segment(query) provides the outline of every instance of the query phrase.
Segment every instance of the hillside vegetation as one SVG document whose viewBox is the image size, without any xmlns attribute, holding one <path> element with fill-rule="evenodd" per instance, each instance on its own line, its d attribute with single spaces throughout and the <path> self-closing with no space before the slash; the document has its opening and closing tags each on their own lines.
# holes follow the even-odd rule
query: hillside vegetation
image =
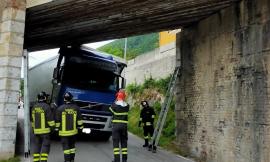
<svg viewBox="0 0 270 162">
<path fill-rule="evenodd" d="M 143 138 L 143 132 L 142 128 L 138 127 L 140 111 L 141 111 L 140 103 L 143 99 L 149 101 L 150 105 L 152 105 L 157 115 L 156 117 L 156 121 L 157 121 L 159 112 L 160 112 L 161 108 L 168 85 L 170 78 L 171 77 L 166 77 L 168 78 L 157 80 L 155 80 L 151 78 L 146 80 L 145 81 L 142 85 L 132 84 L 127 87 L 127 90 L 129 98 L 129 103 L 131 104 L 131 108 L 129 118 L 129 131 L 138 136 Z M 159 144 L 161 146 L 168 149 L 178 153 L 180 153 L 180 151 L 175 144 L 175 111 L 174 113 L 175 108 L 175 104 L 176 103 L 172 102 L 169 110 L 164 128 L 162 134 Z"/>
<path fill-rule="evenodd" d="M 153 33 L 151 34 L 143 35 L 139 36 L 129 37 L 127 42 L 127 60 L 132 59 L 139 55 L 153 50 L 159 46 L 159 34 L 157 33 Z M 123 58 L 124 56 L 124 51 L 125 39 L 120 39 L 110 43 L 99 48 L 98 49 L 98 50 Z"/>
</svg>

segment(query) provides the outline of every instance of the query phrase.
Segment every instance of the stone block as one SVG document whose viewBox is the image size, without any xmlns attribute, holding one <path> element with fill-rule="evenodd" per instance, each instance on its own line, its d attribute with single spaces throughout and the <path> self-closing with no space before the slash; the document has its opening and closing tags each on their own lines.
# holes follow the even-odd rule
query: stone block
<svg viewBox="0 0 270 162">
<path fill-rule="evenodd" d="M 9 50 L 9 44 L 7 43 L 1 43 L 0 46 L 0 57 L 7 56 L 8 56 L 9 52 L 8 54 Z"/>
<path fill-rule="evenodd" d="M 14 126 L 15 125 L 11 126 L 0 127 L 0 131 L 1 139 L 4 140 L 8 141 L 9 140 L 14 141 L 12 140 L 16 139 L 16 131 L 17 127 L 16 125 Z M 10 120 L 6 118 L 7 119 L 3 119 L 4 120 L 5 120 L 7 121 L 3 123 L 3 125 L 8 124 L 6 123 L 10 121 Z M 0 115 L 0 123 L 1 121 L 2 120 Z M 17 121 L 17 120 L 18 119 L 14 120 Z M 16 123 L 17 125 L 17 122 Z"/>
<path fill-rule="evenodd" d="M 15 57 L 17 56 L 10 57 L 4 56 L 2 57 L 0 57 L 0 66 L 8 66 L 21 68 L 22 66 L 22 57 L 20 56 Z"/>
<path fill-rule="evenodd" d="M 18 67 L 2 66 L 0 66 L 0 78 L 13 78 L 20 79 L 21 73 L 21 69 Z"/>
<path fill-rule="evenodd" d="M 262 12 L 261 17 L 261 19 L 263 23 L 264 23 L 270 20 L 270 16 L 269 18 L 270 12 L 270 8 L 267 6 L 270 6 L 270 2 L 267 0 L 262 0 L 258 2 L 258 8 L 261 8 L 261 14 Z"/>
<path fill-rule="evenodd" d="M 14 157 L 15 151 L 15 139 L 11 140 L 0 140 L 0 159 L 8 159 L 12 157 Z"/>
<path fill-rule="evenodd" d="M 6 43 L 4 43 L 0 44 L 0 57 L 9 56 L 16 56 L 14 57 L 22 56 L 23 52 L 23 45 L 19 44 L 16 44 L 8 42 Z"/>
<path fill-rule="evenodd" d="M 15 151 L 16 130 L 17 124 L 17 111 L 18 93 L 20 81 L 20 70 L 21 60 L 20 56 L 22 56 L 23 42 L 25 23 L 24 25 L 25 20 L 26 0 L 1 0 L 0 4 L 0 8 L 1 12 L 0 15 L 1 19 L 0 28 L 0 86 L 0 159 L 6 159 L 14 157 Z M 18 79 L 12 79 L 12 77 L 16 78 Z"/>
<path fill-rule="evenodd" d="M 8 20 L 1 23 L 1 29 L 0 31 L 3 33 L 9 32 L 24 33 L 25 25 L 23 22 L 19 22 L 11 20 Z"/>
<path fill-rule="evenodd" d="M 264 50 L 270 50 L 270 20 L 266 22 L 263 26 L 263 31 L 262 40 L 263 44 L 262 45 Z"/>
<path fill-rule="evenodd" d="M 2 22 L 6 21 L 11 20 L 22 22 L 24 23 L 25 21 L 25 17 L 26 15 L 24 10 L 20 10 L 13 8 L 6 8 L 3 12 L 2 18 Z"/>
<path fill-rule="evenodd" d="M 19 10 L 25 10 L 26 8 L 26 0 L 6 0 L 5 7 L 6 8 L 13 8 Z"/>
<path fill-rule="evenodd" d="M 0 90 L 4 90 L 6 87 L 6 79 L 2 79 L 4 78 L 0 79 Z"/>
<path fill-rule="evenodd" d="M 7 33 L 2 33 L 0 36 L 0 44 L 3 43 L 7 43 L 7 42 L 16 44 L 23 45 L 24 41 L 24 35 L 23 33 L 5 32 Z"/>
<path fill-rule="evenodd" d="M 22 56 L 23 52 L 23 45 L 22 44 L 18 44 L 10 43 L 9 46 L 9 56 Z"/>
<path fill-rule="evenodd" d="M 12 103 L 0 103 L 0 115 L 15 116 L 17 116 L 18 112 L 18 104 L 16 103 L 10 104 Z"/>
<path fill-rule="evenodd" d="M 0 90 L 0 103 L 9 103 L 13 104 L 14 102 L 14 104 L 18 103 L 18 96 L 19 92 L 11 91 L 4 90 Z"/>
</svg>

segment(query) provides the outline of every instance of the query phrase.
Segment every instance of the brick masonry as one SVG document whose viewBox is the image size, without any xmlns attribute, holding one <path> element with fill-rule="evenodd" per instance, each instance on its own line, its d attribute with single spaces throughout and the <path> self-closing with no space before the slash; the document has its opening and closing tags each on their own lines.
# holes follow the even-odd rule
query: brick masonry
<svg viewBox="0 0 270 162">
<path fill-rule="evenodd" d="M 25 0 L 1 0 L 0 3 L 0 62 L 0 160 L 9 158 L 14 156 L 15 150 L 15 144 L 17 124 L 17 105 L 19 93 L 20 77 L 23 46 L 24 29 L 25 17 L 25 12 L 26 4 Z"/>
<path fill-rule="evenodd" d="M 215 14 L 210 17 L 188 27 L 184 28 L 182 33 L 178 34 L 177 39 L 177 47 L 179 47 L 178 57 L 181 57 L 181 62 L 183 69 L 182 76 L 178 81 L 176 100 L 177 124 L 177 141 L 183 153 L 195 157 L 200 161 L 205 162 L 270 162 L 270 103 L 269 99 L 270 87 L 270 76 L 269 72 L 270 68 L 270 0 L 243 0 L 234 5 Z"/>
</svg>

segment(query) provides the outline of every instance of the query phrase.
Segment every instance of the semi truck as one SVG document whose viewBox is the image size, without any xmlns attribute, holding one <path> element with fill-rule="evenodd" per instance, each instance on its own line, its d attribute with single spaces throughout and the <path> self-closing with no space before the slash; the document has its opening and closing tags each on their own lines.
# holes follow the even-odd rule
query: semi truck
<svg viewBox="0 0 270 162">
<path fill-rule="evenodd" d="M 74 96 L 73 100 L 80 108 L 83 120 L 84 128 L 90 128 L 92 132 L 101 136 L 106 140 L 111 136 L 112 127 L 111 125 L 112 115 L 109 109 L 110 105 L 114 102 L 116 92 L 120 89 L 124 88 L 125 84 L 125 79 L 121 75 L 126 65 L 124 62 L 111 56 L 96 50 L 83 46 L 69 46 L 60 48 L 58 56 L 45 61 L 29 69 L 29 98 L 30 104 L 36 102 L 36 96 L 39 92 L 43 91 L 50 95 L 49 103 L 59 106 L 63 103 L 63 94 L 68 91 Z"/>
</svg>

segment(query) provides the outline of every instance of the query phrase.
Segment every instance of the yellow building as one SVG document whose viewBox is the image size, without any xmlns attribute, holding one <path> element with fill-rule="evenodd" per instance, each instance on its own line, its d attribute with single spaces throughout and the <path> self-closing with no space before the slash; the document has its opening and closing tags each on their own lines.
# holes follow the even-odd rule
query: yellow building
<svg viewBox="0 0 270 162">
<path fill-rule="evenodd" d="M 171 31 L 164 31 L 159 33 L 159 39 L 160 37 L 159 42 L 160 47 L 170 44 L 174 42 L 176 42 L 176 33 Z"/>
<path fill-rule="evenodd" d="M 159 49 L 161 54 L 171 55 L 175 55 L 176 53 L 176 34 L 182 31 L 180 30 L 182 29 L 175 29 L 177 30 L 166 31 L 160 32 L 159 35 Z"/>
</svg>

